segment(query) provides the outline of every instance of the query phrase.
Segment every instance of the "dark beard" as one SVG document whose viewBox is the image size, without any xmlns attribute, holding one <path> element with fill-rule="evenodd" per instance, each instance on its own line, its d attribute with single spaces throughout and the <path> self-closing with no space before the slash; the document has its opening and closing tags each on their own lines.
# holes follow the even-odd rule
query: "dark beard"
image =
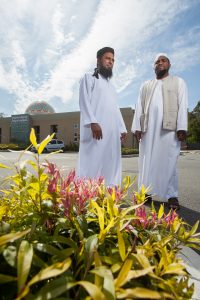
<svg viewBox="0 0 200 300">
<path fill-rule="evenodd" d="M 101 75 L 107 79 L 107 78 L 111 78 L 113 74 L 112 73 L 112 69 L 103 67 L 104 66 L 102 66 L 98 68 L 98 71 Z"/>
<path fill-rule="evenodd" d="M 161 79 L 162 78 L 168 73 L 168 69 L 164 69 L 166 70 L 162 70 L 158 71 L 157 69 L 156 74 L 157 79 Z"/>
</svg>

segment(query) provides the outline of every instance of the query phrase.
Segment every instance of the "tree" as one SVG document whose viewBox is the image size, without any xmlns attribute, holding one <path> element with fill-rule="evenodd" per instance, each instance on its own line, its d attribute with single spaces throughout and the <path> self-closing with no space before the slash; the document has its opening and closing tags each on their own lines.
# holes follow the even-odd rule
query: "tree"
<svg viewBox="0 0 200 300">
<path fill-rule="evenodd" d="M 191 113 L 190 111 L 189 114 L 188 119 L 189 129 L 189 136 L 187 140 L 189 144 L 200 143 L 200 102 L 199 100 L 197 104 Z"/>
</svg>

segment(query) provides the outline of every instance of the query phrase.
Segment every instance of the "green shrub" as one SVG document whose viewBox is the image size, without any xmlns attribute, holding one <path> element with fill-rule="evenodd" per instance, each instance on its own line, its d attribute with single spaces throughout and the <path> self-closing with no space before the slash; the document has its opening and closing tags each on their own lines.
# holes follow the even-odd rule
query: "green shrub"
<svg viewBox="0 0 200 300">
<path fill-rule="evenodd" d="M 146 190 L 143 186 L 139 193 L 134 193 L 132 199 L 126 199 L 127 192 L 133 186 L 129 176 L 123 179 L 123 188 L 117 187 L 109 188 L 105 186 L 103 178 L 89 180 L 76 178 L 74 170 L 64 179 L 56 166 L 47 160 L 45 164 L 40 165 L 40 156 L 45 146 L 53 136 L 47 138 L 38 146 L 33 129 L 30 138 L 33 145 L 37 150 L 37 154 L 32 153 L 33 159 L 22 163 L 20 155 L 19 164 L 13 167 L 18 172 L 4 180 L 5 187 L 1 187 L 0 220 L 0 292 L 2 299 L 35 299 L 93 299 L 97 300 L 130 299 L 191 299 L 195 287 L 187 282 L 191 278 L 177 255 L 183 245 L 199 248 L 200 237 L 196 232 L 198 223 L 191 228 L 181 220 L 175 212 L 171 211 L 165 216 L 163 205 L 157 213 L 153 206 L 147 211 L 144 207 Z M 5 164 L 0 167 L 6 168 Z"/>
<path fill-rule="evenodd" d="M 139 149 L 130 148 L 126 148 L 122 147 L 122 155 L 128 155 L 135 154 L 139 154 Z"/>
<path fill-rule="evenodd" d="M 19 150 L 19 145 L 15 144 L 10 143 L 12 144 L 0 144 L 0 150 L 2 150 L 2 151 L 10 149 L 11 150 Z"/>
<path fill-rule="evenodd" d="M 79 150 L 79 144 L 77 143 L 71 143 L 65 146 L 65 151 L 67 151 L 78 152 Z"/>
</svg>

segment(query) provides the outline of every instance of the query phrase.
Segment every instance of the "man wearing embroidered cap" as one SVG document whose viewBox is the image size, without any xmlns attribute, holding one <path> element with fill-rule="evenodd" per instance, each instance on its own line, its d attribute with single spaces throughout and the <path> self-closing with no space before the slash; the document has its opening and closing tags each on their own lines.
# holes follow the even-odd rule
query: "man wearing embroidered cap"
<svg viewBox="0 0 200 300">
<path fill-rule="evenodd" d="M 79 102 L 81 115 L 80 128 L 80 146 L 77 173 L 79 177 L 94 178 L 101 176 L 105 178 L 106 185 L 121 185 L 121 142 L 125 137 L 127 131 L 120 111 L 117 105 L 117 94 L 110 80 L 114 63 L 114 49 L 109 47 L 105 47 L 97 51 L 97 66 L 95 69 L 94 74 L 85 74 L 80 84 L 79 97 Z"/>
<path fill-rule="evenodd" d="M 132 131 L 139 142 L 139 173 L 138 186 L 140 190 L 142 184 L 151 188 L 151 193 L 156 195 L 164 200 L 168 200 L 169 208 L 178 210 L 180 208 L 178 200 L 177 160 L 179 155 L 181 142 L 186 138 L 187 124 L 187 111 L 188 103 L 187 88 L 183 79 L 169 75 L 170 64 L 170 60 L 167 54 L 163 53 L 159 53 L 154 60 L 154 67 L 156 78 L 148 81 L 143 84 L 140 90 L 138 101 L 132 126 Z M 152 199 L 150 195 L 148 199 Z"/>
</svg>

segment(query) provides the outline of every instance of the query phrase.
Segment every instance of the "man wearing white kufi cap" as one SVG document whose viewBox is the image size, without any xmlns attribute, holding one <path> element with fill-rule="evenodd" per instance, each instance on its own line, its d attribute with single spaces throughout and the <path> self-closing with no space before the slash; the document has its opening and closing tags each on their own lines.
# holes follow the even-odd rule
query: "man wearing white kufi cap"
<svg viewBox="0 0 200 300">
<path fill-rule="evenodd" d="M 142 184 L 151 187 L 151 193 L 168 202 L 169 208 L 178 210 L 180 208 L 178 200 L 177 160 L 180 152 L 181 141 L 185 140 L 187 128 L 187 111 L 188 103 L 187 88 L 183 79 L 169 75 L 170 63 L 170 59 L 166 53 L 159 53 L 155 58 L 154 63 L 154 67 L 156 78 L 148 81 L 143 84 L 141 88 L 132 126 L 132 131 L 139 142 L 139 173 L 138 186 L 140 190 Z M 149 200 L 153 199 L 150 195 L 147 195 Z"/>
</svg>

